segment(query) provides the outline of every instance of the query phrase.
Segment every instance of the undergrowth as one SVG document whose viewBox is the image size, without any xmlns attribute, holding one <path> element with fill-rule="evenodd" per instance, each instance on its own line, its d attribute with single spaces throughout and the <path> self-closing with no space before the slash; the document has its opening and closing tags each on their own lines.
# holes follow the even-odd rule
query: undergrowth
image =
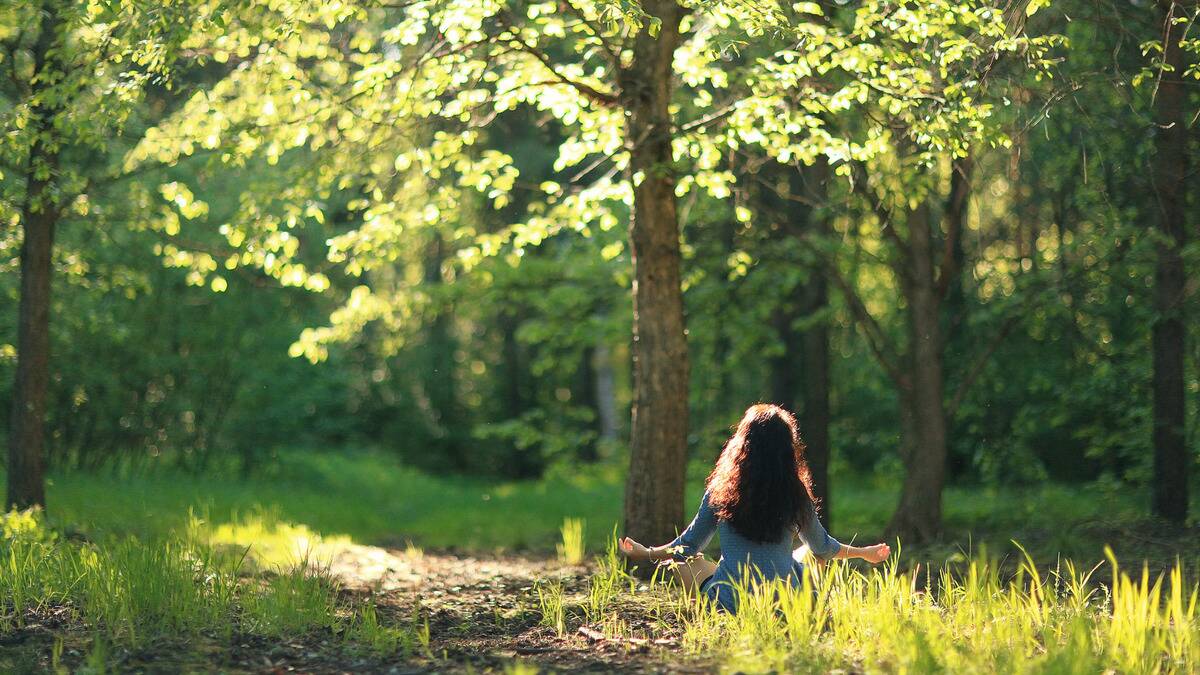
<svg viewBox="0 0 1200 675">
<path fill-rule="evenodd" d="M 651 590 L 626 572 L 614 547 L 610 549 L 591 578 L 587 595 L 576 605 L 564 604 L 561 596 L 541 606 L 561 634 L 582 622 L 613 640 L 641 640 L 675 634 L 683 650 L 731 672 L 833 671 L 918 673 L 939 672 L 970 673 L 1188 673 L 1200 671 L 1200 618 L 1197 611 L 1200 584 L 1186 579 L 1182 563 L 1157 576 L 1144 567 L 1130 575 L 1110 553 L 1107 563 L 1084 569 L 1065 559 L 1047 571 L 1023 553 L 1014 570 L 982 551 L 961 564 L 935 570 L 902 571 L 895 559 L 881 567 L 863 568 L 837 560 L 819 573 L 811 565 L 796 588 L 783 581 L 735 584 L 739 610 L 733 614 L 715 609 L 708 602 L 676 592 L 669 583 Z M 630 630 L 629 619 L 650 616 L 649 629 Z"/>
<path fill-rule="evenodd" d="M 255 517 L 241 524 L 242 532 L 262 534 L 267 544 L 260 558 L 247 538 L 239 540 L 228 526 L 212 528 L 196 518 L 181 534 L 144 540 L 131 536 L 115 536 L 103 541 L 76 541 L 48 527 L 38 511 L 0 513 L 0 635 L 10 635 L 55 616 L 64 630 L 87 636 L 90 645 L 84 665 L 104 662 L 115 648 L 138 649 L 159 639 L 228 642 L 236 635 L 281 639 L 319 635 L 342 639 L 349 647 L 381 656 L 404 655 L 422 642 L 416 623 L 383 624 L 371 602 L 360 606 L 339 600 L 339 584 L 308 551 L 295 555 L 272 540 L 271 532 L 288 526 Z M 61 636 L 55 639 L 52 662 L 61 659 Z M 318 547 L 325 543 L 315 536 L 310 543 Z"/>
</svg>

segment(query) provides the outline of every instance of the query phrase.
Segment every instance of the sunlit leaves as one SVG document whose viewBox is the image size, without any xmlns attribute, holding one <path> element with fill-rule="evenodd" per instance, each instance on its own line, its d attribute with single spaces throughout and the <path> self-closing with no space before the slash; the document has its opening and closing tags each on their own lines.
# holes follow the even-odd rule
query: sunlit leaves
<svg viewBox="0 0 1200 675">
<path fill-rule="evenodd" d="M 206 154 L 240 172 L 257 162 L 281 168 L 290 181 L 251 180 L 235 220 L 222 228 L 237 266 L 253 265 L 287 284 L 324 288 L 323 278 L 295 259 L 315 246 L 338 271 L 356 277 L 387 276 L 390 290 L 335 318 L 351 327 L 401 314 L 382 311 L 378 302 L 410 307 L 422 293 L 421 248 L 435 230 L 450 249 L 450 265 L 469 271 L 493 255 L 519 264 L 525 249 L 567 231 L 586 237 L 615 228 L 627 217 L 631 196 L 624 114 L 616 99 L 630 57 L 626 41 L 646 20 L 635 3 L 588 2 L 511 4 L 497 0 L 420 0 L 395 10 L 345 3 L 271 7 L 264 20 L 249 20 L 264 9 L 225 10 L 226 30 L 209 44 L 211 58 L 237 64 L 220 83 L 187 102 L 171 119 L 151 130 L 127 160 L 127 168 Z M 829 161 L 837 175 L 850 177 L 852 164 L 899 169 L 882 187 L 910 197 L 924 193 L 922 170 L 975 146 L 1007 144 L 986 79 L 1001 56 L 1042 69 L 1054 40 L 1025 35 L 1022 24 L 985 1 L 914 3 L 873 0 L 825 14 L 817 2 L 782 6 L 732 1 L 698 3 L 682 25 L 684 39 L 673 60 L 680 81 L 673 113 L 676 194 L 728 202 L 730 216 L 743 223 L 754 220 L 745 205 L 734 204 L 739 182 L 729 160 L 739 152 L 763 152 L 787 164 Z M 515 159 L 487 133 L 497 116 L 515 112 L 556 128 L 555 181 L 524 185 Z M 331 201 L 345 203 L 334 232 L 313 242 L 291 232 L 313 226 L 325 231 Z M 472 210 L 504 211 L 519 191 L 521 209 L 498 226 L 482 228 Z M 176 188 L 166 197 L 185 220 L 204 216 L 187 194 Z M 352 334 L 331 328 L 309 345 Z M 610 242 L 600 257 L 620 255 Z"/>
</svg>

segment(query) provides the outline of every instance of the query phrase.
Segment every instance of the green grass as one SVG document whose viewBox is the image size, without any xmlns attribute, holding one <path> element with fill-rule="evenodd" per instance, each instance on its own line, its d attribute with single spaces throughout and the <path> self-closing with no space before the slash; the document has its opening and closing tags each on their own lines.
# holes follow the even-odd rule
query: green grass
<svg viewBox="0 0 1200 675">
<path fill-rule="evenodd" d="M 739 610 L 733 616 L 664 586 L 647 590 L 624 572 L 615 552 L 601 560 L 584 596 L 573 603 L 551 593 L 542 599 L 543 623 L 564 634 L 585 623 L 613 641 L 644 644 L 655 639 L 673 641 L 704 664 L 724 672 L 1047 673 L 1191 673 L 1200 668 L 1200 586 L 1178 564 L 1162 575 L 1151 575 L 1144 566 L 1130 575 L 1112 558 L 1102 567 L 1082 569 L 1065 560 L 1048 572 L 1026 555 L 1013 570 L 983 553 L 961 563 L 939 567 L 930 578 L 919 571 L 903 572 L 895 562 L 873 568 L 837 561 L 819 575 L 811 570 L 798 589 L 781 582 L 736 585 Z"/>
<path fill-rule="evenodd" d="M 176 644 L 182 652 L 205 643 L 223 649 L 247 636 L 266 641 L 308 639 L 381 660 L 433 654 L 428 620 L 382 617 L 371 598 L 348 597 L 324 566 L 333 553 L 352 544 L 389 545 L 416 561 L 422 548 L 467 551 L 532 550 L 573 565 L 606 550 L 584 594 L 551 579 L 537 585 L 527 600 L 548 628 L 565 640 L 584 621 L 614 639 L 673 634 L 684 649 L 736 670 L 817 668 L 897 672 L 953 671 L 1093 672 L 1107 668 L 1130 672 L 1185 671 L 1197 667 L 1197 590 L 1184 573 L 1200 562 L 1200 542 L 1191 530 L 1165 527 L 1143 517 L 1144 494 L 1108 484 L 1007 489 L 955 487 L 946 491 L 946 539 L 904 556 L 881 573 L 838 564 L 804 593 L 747 594 L 745 610 L 735 617 L 713 613 L 675 595 L 644 589 L 618 566 L 613 537 L 620 515 L 622 475 L 610 467 L 594 467 L 523 484 L 425 476 L 377 454 L 292 453 L 270 474 L 246 480 L 163 472 L 137 476 L 69 474 L 54 476 L 49 489 L 50 518 L 21 512 L 0 517 L 0 637 L 57 622 L 52 643 L 35 644 L 39 666 L 101 667 L 119 655 Z M 896 497 L 894 481 L 878 478 L 835 482 L 833 533 L 844 541 L 871 541 L 882 530 Z M 1103 587 L 1085 572 L 1109 548 L 1110 581 Z M 704 467 L 693 467 L 688 503 L 699 500 Z M 0 654 L 0 670 L 25 668 L 24 657 Z M 1117 559 L 1156 571 L 1128 576 L 1115 565 Z M 1029 544 L 1029 555 L 1011 546 L 1014 539 Z"/>
<path fill-rule="evenodd" d="M 271 538 L 284 549 L 307 538 L 344 539 L 360 543 L 472 551 L 527 550 L 550 553 L 570 542 L 575 557 L 581 542 L 585 551 L 600 552 L 621 516 L 622 474 L 611 466 L 585 468 L 535 482 L 502 482 L 429 476 L 402 466 L 384 455 L 365 453 L 351 455 L 296 452 L 283 455 L 275 472 L 250 479 L 198 476 L 169 471 L 139 476 L 72 474 L 54 476 L 47 492 L 52 520 L 92 537 L 116 533 L 141 537 L 163 536 L 185 530 L 193 513 L 212 527 L 253 528 L 259 520 L 259 534 L 233 531 L 213 535 L 219 543 L 253 539 L 264 549 Z M 1052 561 L 1060 556 L 1100 560 L 1105 545 L 1111 545 L 1121 559 L 1156 559 L 1161 567 L 1183 548 L 1185 555 L 1200 556 L 1200 544 L 1145 530 L 1146 494 L 1116 485 L 1100 483 L 1083 486 L 1041 485 L 1022 489 L 967 486 L 948 488 L 945 497 L 945 542 L 913 553 L 939 562 L 961 556 L 982 543 L 1000 551 L 1014 539 L 1024 542 L 1038 559 Z M 843 541 L 863 543 L 881 533 L 896 502 L 899 477 L 834 477 L 833 534 Z M 705 467 L 691 467 L 685 519 L 699 500 Z M 265 537 L 262 522 L 298 529 Z M 564 542 L 564 524 L 568 519 L 584 530 Z"/>
<path fill-rule="evenodd" d="M 6 642 L 26 645 L 19 650 L 0 649 L 0 672 L 37 671 L 47 665 L 59 671 L 65 639 L 85 650 L 83 669 L 101 673 L 117 653 L 156 653 L 154 658 L 183 658 L 179 668 L 189 659 L 206 663 L 206 644 L 219 652 L 231 650 L 235 638 L 290 639 L 343 642 L 349 650 L 370 653 L 380 657 L 408 653 L 420 640 L 420 627 L 406 622 L 384 624 L 370 606 L 360 606 L 339 596 L 340 585 L 315 557 L 336 547 L 338 540 L 326 540 L 298 526 L 255 517 L 248 522 L 213 527 L 192 517 L 178 530 L 140 537 L 110 533 L 89 541 L 65 536 L 48 526 L 39 511 L 0 513 L 0 637 L 24 635 Z M 277 542 L 299 533 L 312 545 L 297 556 Z M 48 624 L 55 624 L 48 665 L 39 659 Z M 260 537 L 269 544 L 260 555 L 253 552 Z"/>
</svg>

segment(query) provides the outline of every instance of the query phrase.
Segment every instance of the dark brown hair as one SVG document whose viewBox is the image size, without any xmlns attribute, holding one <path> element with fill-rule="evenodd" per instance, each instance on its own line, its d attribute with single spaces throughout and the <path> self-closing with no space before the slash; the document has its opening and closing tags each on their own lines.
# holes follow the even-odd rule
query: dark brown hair
<svg viewBox="0 0 1200 675">
<path fill-rule="evenodd" d="M 804 528 L 815 514 L 815 501 L 812 495 L 810 473 L 804 457 L 805 446 L 800 438 L 796 420 L 790 412 L 776 405 L 758 404 L 748 409 L 724 448 L 707 482 L 710 504 L 718 518 L 729 523 L 739 534 L 755 542 L 777 541 L 792 527 Z"/>
</svg>

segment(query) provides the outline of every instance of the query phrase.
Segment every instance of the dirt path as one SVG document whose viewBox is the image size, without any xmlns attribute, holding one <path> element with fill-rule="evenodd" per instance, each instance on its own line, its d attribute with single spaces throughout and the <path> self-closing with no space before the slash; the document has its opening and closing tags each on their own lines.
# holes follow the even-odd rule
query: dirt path
<svg viewBox="0 0 1200 675">
<path fill-rule="evenodd" d="M 358 600 L 373 597 L 381 615 L 394 622 L 429 626 L 428 648 L 397 662 L 346 664 L 354 672 L 365 670 L 391 673 L 463 671 L 507 671 L 525 665 L 539 670 L 602 672 L 617 670 L 637 672 L 697 672 L 697 668 L 671 658 L 673 640 L 663 640 L 659 646 L 613 642 L 575 631 L 559 637 L 553 629 L 542 625 L 535 584 L 560 581 L 567 599 L 577 601 L 586 595 L 591 570 L 584 566 L 569 566 L 550 559 L 519 556 L 479 556 L 407 552 L 355 545 L 333 557 L 330 570 Z"/>
</svg>

